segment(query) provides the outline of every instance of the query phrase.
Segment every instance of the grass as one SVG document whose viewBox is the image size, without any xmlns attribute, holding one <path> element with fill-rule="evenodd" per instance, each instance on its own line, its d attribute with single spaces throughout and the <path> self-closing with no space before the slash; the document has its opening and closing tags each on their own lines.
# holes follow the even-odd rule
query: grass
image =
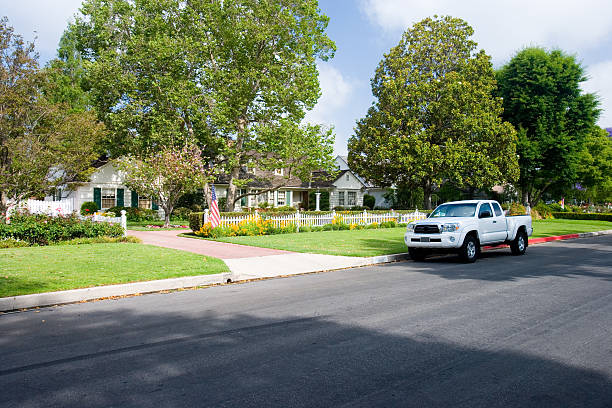
<svg viewBox="0 0 612 408">
<path fill-rule="evenodd" d="M 143 231 L 151 231 L 184 230 L 188 228 L 177 228 L 173 227 L 167 228 L 151 228 L 145 227 L 148 225 L 163 226 L 164 221 L 128 221 L 127 226 L 128 230 Z M 169 222 L 171 223 L 169 224 L 176 225 L 189 226 L 189 221 L 187 220 L 174 220 Z"/>
<path fill-rule="evenodd" d="M 331 231 L 247 237 L 227 237 L 216 239 L 217 241 L 298 252 L 314 253 L 334 255 L 357 256 L 363 257 L 407 252 L 403 239 L 405 228 L 401 228 L 343 231 Z M 612 223 L 607 221 L 559 220 L 543 220 L 534 222 L 534 237 L 542 237 L 612 229 Z"/>
<path fill-rule="evenodd" d="M 545 220 L 533 221 L 534 233 L 532 237 L 536 238 L 543 237 L 561 235 L 607 230 L 612 229 L 612 222 L 606 221 L 584 220 L 548 219 L 550 220 Z"/>
<path fill-rule="evenodd" d="M 222 260 L 177 250 L 132 243 L 66 245 L 0 249 L 0 297 L 12 296 L 122 283 L 228 272 L 228 268 Z"/>
</svg>

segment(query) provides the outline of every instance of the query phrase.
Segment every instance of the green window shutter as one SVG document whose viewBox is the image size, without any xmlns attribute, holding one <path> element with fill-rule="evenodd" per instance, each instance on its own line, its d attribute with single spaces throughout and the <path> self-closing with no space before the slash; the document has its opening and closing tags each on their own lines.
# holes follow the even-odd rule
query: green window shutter
<svg viewBox="0 0 612 408">
<path fill-rule="evenodd" d="M 247 205 L 247 197 L 243 197 L 242 199 L 241 197 L 241 206 L 244 207 Z M 241 189 L 239 192 L 240 196 L 241 195 L 246 193 L 246 190 Z"/>
<path fill-rule="evenodd" d="M 138 207 L 138 195 L 136 191 L 131 191 L 131 207 L 136 208 Z"/>
<path fill-rule="evenodd" d="M 157 211 L 159 208 L 158 204 L 154 201 L 152 201 L 152 210 L 153 210 Z"/>
<path fill-rule="evenodd" d="M 101 188 L 94 188 L 94 192 L 93 197 L 94 195 L 94 201 L 99 209 L 101 209 Z"/>
<path fill-rule="evenodd" d="M 120 188 L 118 189 L 117 190 L 117 206 L 122 207 L 124 206 L 124 189 Z"/>
</svg>

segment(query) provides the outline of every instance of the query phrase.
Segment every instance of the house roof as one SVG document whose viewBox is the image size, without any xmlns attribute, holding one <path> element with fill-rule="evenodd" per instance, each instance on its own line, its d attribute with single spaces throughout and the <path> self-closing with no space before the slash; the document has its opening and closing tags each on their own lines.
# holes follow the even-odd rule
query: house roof
<svg viewBox="0 0 612 408">
<path fill-rule="evenodd" d="M 611 138 L 612 138 L 612 127 L 604 129 L 608 132 L 608 137 Z"/>
</svg>

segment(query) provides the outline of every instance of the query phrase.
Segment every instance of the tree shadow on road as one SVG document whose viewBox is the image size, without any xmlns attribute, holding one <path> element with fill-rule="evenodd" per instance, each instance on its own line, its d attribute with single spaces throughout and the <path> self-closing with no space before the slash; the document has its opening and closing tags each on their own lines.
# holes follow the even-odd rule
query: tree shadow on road
<svg viewBox="0 0 612 408">
<path fill-rule="evenodd" d="M 598 241 L 580 242 L 584 240 L 556 242 L 548 244 L 530 246 L 524 256 L 512 256 L 508 248 L 502 248 L 482 252 L 475 264 L 463 264 L 460 258 L 455 254 L 433 256 L 422 262 L 412 262 L 408 264 L 415 268 L 420 272 L 439 276 L 450 280 L 465 279 L 472 279 L 490 281 L 503 281 L 550 276 L 554 276 L 570 278 L 582 277 L 592 277 L 608 281 L 612 281 L 612 248 L 605 238 L 596 238 L 602 241 L 597 246 L 592 243 Z"/>
<path fill-rule="evenodd" d="M 44 310 L 40 313 L 0 316 L 0 383 L 2 387 L 0 405 L 59 407 L 138 406 L 174 407 L 195 406 L 233 407 L 397 406 L 542 407 L 576 406 L 609 407 L 612 403 L 612 383 L 608 374 L 557 361 L 552 357 L 542 357 L 493 346 L 480 348 L 425 335 L 398 335 L 371 328 L 342 324 L 323 316 L 292 316 L 281 318 L 264 318 L 245 313 L 226 317 L 210 311 L 171 314 L 161 307 L 135 312 L 136 308 L 116 308 L 83 304 Z M 129 303 L 138 299 L 123 299 Z"/>
</svg>

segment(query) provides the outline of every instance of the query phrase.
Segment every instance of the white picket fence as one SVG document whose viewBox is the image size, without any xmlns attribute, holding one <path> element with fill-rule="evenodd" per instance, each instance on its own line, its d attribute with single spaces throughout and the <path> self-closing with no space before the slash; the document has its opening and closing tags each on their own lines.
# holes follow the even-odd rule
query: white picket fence
<svg viewBox="0 0 612 408">
<path fill-rule="evenodd" d="M 365 210 L 361 213 L 345 213 L 333 211 L 328 213 L 318 214 L 305 214 L 299 211 L 292 214 L 268 216 L 265 213 L 261 214 L 259 212 L 249 213 L 229 217 L 221 215 L 220 220 L 220 225 L 224 226 L 237 225 L 243 222 L 256 222 L 261 219 L 266 220 L 273 221 L 276 227 L 285 226 L 291 224 L 297 225 L 298 230 L 305 226 L 322 226 L 328 224 L 332 224 L 334 220 L 348 224 L 367 225 L 389 221 L 394 221 L 398 223 L 405 223 L 426 218 L 428 214 L 422 213 L 417 210 L 411 213 L 400 213 L 392 211 L 385 213 L 372 213 Z M 209 210 L 205 209 L 203 222 L 206 223 L 210 220 Z"/>
<path fill-rule="evenodd" d="M 28 211 L 33 214 L 44 214 L 52 216 L 65 215 L 69 215 L 74 211 L 73 204 L 72 200 L 50 201 L 42 201 L 38 200 L 28 199 L 23 207 L 27 208 Z"/>
</svg>

